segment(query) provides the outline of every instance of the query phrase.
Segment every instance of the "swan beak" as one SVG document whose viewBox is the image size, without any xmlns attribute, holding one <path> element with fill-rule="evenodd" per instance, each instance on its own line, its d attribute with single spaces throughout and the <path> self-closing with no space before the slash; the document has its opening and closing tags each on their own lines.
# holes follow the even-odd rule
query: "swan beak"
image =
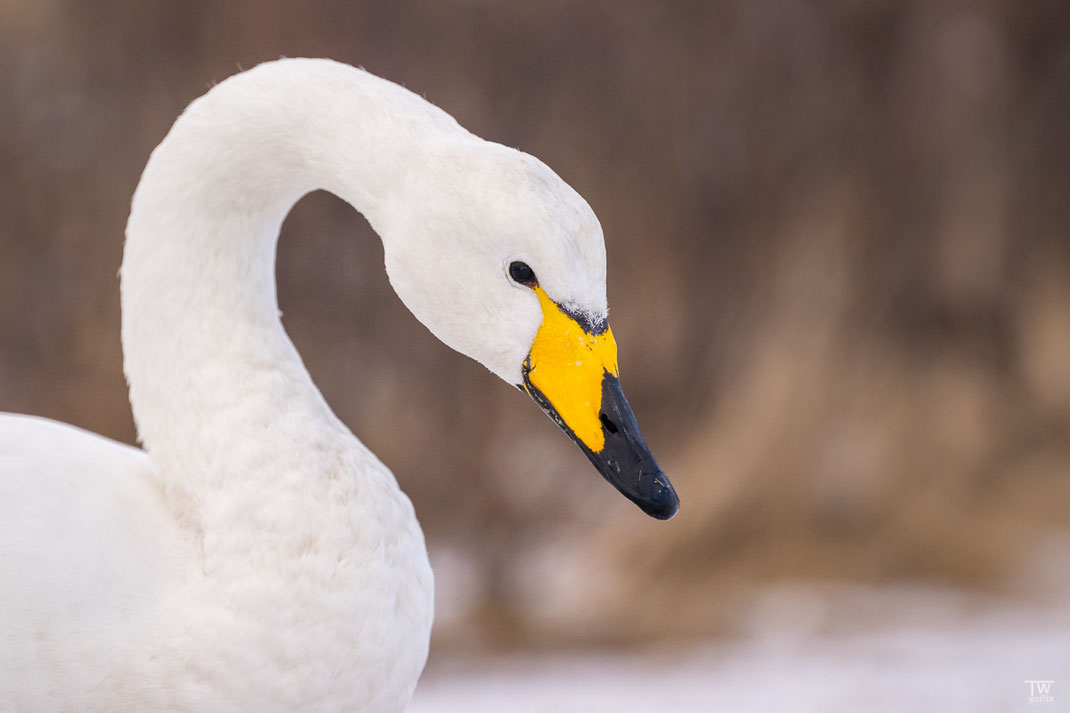
<svg viewBox="0 0 1070 713">
<path fill-rule="evenodd" d="M 591 325 L 588 320 L 573 315 L 549 299 L 541 287 L 534 287 L 543 309 L 543 321 L 524 366 L 522 387 L 536 402 L 577 444 L 605 479 L 650 516 L 663 520 L 671 519 L 679 509 L 678 496 L 648 448 L 620 385 L 615 340 L 607 324 Z"/>
</svg>

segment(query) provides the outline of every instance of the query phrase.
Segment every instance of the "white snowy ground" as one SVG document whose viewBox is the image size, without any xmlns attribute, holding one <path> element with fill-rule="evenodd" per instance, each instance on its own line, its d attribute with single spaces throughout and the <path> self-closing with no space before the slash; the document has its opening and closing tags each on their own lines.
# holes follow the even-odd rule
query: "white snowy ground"
<svg viewBox="0 0 1070 713">
<path fill-rule="evenodd" d="M 689 713 L 772 711 L 796 713 L 960 711 L 966 713 L 994 711 L 1070 712 L 1070 598 L 1048 598 L 1046 603 L 999 600 L 928 588 L 830 591 L 799 588 L 773 591 L 761 598 L 748 621 L 745 637 L 666 647 L 656 652 L 568 654 L 461 661 L 432 660 L 407 713 L 647 713 L 658 711 Z M 1052 702 L 1029 702 L 1029 680 L 1049 680 Z"/>
</svg>

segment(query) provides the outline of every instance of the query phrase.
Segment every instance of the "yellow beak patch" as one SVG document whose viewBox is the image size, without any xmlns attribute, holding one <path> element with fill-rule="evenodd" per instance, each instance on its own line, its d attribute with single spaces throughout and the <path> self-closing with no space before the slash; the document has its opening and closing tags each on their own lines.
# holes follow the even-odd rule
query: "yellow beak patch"
<svg viewBox="0 0 1070 713">
<path fill-rule="evenodd" d="M 535 337 L 528 361 L 525 385 L 530 393 L 533 386 L 539 393 L 531 393 L 537 401 L 546 400 L 563 423 L 587 448 L 596 453 L 603 449 L 605 441 L 600 414 L 604 373 L 618 376 L 617 347 L 610 328 L 598 334 L 588 333 L 576 319 L 569 315 L 548 297 L 541 287 L 535 285 L 534 290 L 538 297 L 543 311 L 543 322 Z"/>
</svg>

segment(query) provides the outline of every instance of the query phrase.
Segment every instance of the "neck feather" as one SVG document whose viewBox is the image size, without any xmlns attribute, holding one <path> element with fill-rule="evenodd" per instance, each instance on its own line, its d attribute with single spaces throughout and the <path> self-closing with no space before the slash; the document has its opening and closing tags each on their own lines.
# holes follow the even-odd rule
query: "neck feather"
<svg viewBox="0 0 1070 713">
<path fill-rule="evenodd" d="M 206 489 L 234 486 L 237 478 L 255 478 L 265 470 L 306 478 L 300 471 L 338 469 L 339 452 L 360 446 L 332 414 L 312 382 L 279 320 L 274 277 L 275 246 L 281 223 L 294 203 L 309 191 L 325 188 L 353 204 L 377 228 L 379 206 L 410 172 L 418 169 L 427 143 L 443 137 L 466 134 L 451 117 L 406 90 L 357 69 L 324 60 L 282 60 L 227 79 L 189 107 L 151 157 L 133 200 L 122 270 L 123 345 L 132 406 L 141 439 L 167 483 L 201 501 Z"/>
</svg>

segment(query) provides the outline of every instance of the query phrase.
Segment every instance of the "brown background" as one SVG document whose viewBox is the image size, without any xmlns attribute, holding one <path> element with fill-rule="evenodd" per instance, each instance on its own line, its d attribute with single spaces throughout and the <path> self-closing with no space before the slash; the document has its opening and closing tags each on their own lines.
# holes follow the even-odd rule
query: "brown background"
<svg viewBox="0 0 1070 713">
<path fill-rule="evenodd" d="M 286 325 L 335 411 L 394 471 L 416 505 L 441 575 L 439 644 L 621 640 L 728 630 L 752 586 L 788 580 L 933 581 L 1003 590 L 1024 586 L 1023 565 L 1070 516 L 1070 5 L 1064 2 L 952 1 L 522 2 L 160 2 L 0 0 L 0 408 L 58 418 L 128 442 L 134 438 L 121 370 L 117 273 L 128 202 L 148 154 L 187 102 L 239 68 L 280 56 L 327 56 L 363 66 L 429 97 L 477 134 L 537 154 L 587 198 L 604 224 L 609 257 L 609 290 L 626 391 L 652 446 L 683 496 L 681 515 L 668 525 L 647 520 L 603 483 L 581 455 L 525 397 L 437 342 L 404 310 L 384 279 L 381 246 L 361 217 L 333 197 L 318 194 L 302 200 L 283 228 L 278 273 Z"/>
</svg>

